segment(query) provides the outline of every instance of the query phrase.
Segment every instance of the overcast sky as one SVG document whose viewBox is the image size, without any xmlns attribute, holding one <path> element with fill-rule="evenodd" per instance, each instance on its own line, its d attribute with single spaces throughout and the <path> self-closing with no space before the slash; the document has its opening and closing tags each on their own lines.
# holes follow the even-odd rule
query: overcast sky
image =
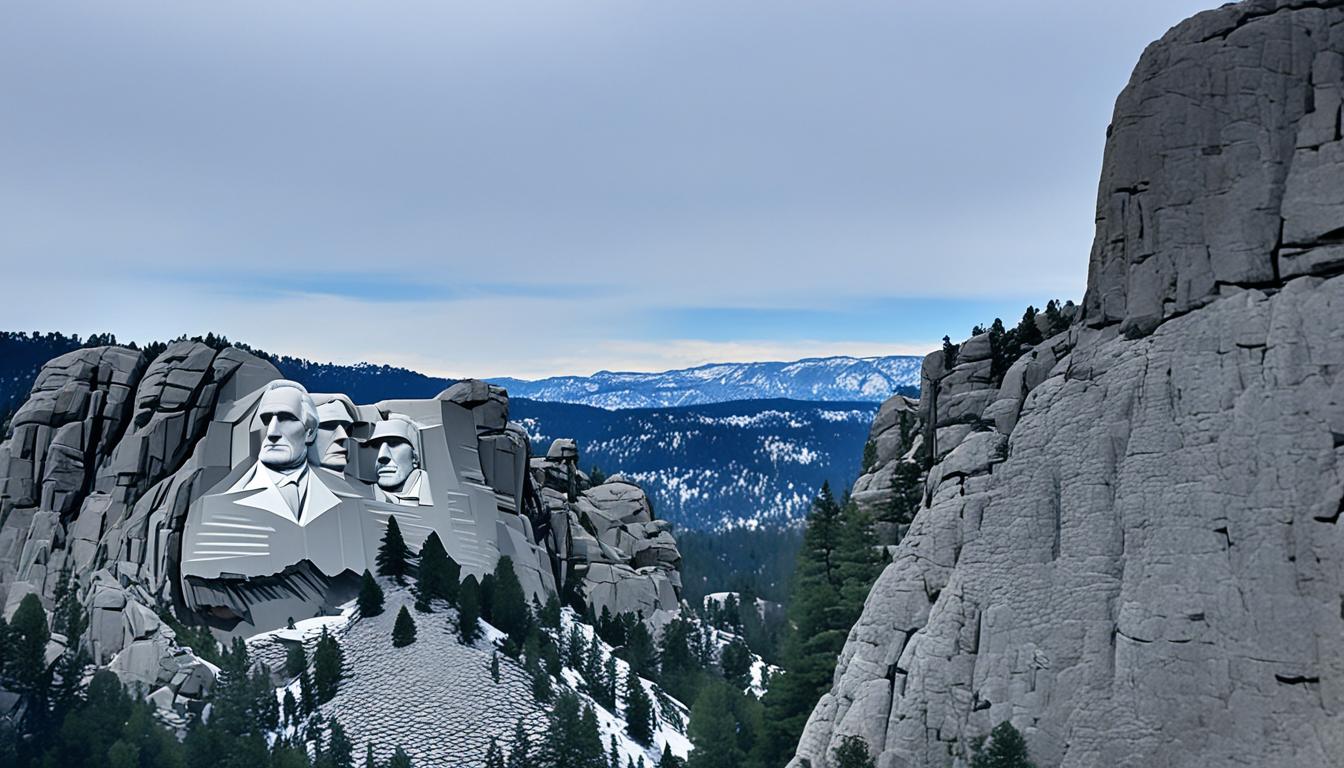
<svg viewBox="0 0 1344 768">
<path fill-rule="evenodd" d="M 0 31 L 0 252 L 5 274 L 0 329 L 105 332 L 140 341 L 213 331 L 272 351 L 326 361 L 392 363 L 443 375 L 530 377 L 836 354 L 925 353 L 942 337 L 1056 297 L 1078 300 L 1083 292 L 1104 136 L 1116 98 L 1145 45 L 1208 3 L 1185 0 L 970 2 L 599 1 L 489 2 L 51 2 L 7 3 Z"/>
</svg>

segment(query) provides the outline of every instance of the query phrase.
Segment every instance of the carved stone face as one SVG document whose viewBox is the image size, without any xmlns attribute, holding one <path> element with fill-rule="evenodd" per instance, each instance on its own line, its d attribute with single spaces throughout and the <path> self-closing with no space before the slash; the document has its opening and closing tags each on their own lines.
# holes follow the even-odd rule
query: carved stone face
<svg viewBox="0 0 1344 768">
<path fill-rule="evenodd" d="M 379 442 L 377 460 L 377 484 L 386 491 L 399 492 L 414 468 L 414 448 L 408 441 L 396 439 L 384 439 Z"/>
<path fill-rule="evenodd" d="M 266 391 L 259 402 L 257 416 L 264 431 L 259 460 L 268 467 L 278 470 L 292 469 L 301 465 L 306 459 L 307 447 L 316 437 L 316 428 L 308 429 L 303 418 L 303 392 L 293 387 L 281 387 Z"/>
<path fill-rule="evenodd" d="M 331 402 L 318 407 L 319 427 L 316 438 L 309 450 L 310 461 L 330 470 L 341 472 L 345 470 L 348 459 L 348 449 L 349 431 L 353 422 L 344 406 L 338 402 Z"/>
</svg>

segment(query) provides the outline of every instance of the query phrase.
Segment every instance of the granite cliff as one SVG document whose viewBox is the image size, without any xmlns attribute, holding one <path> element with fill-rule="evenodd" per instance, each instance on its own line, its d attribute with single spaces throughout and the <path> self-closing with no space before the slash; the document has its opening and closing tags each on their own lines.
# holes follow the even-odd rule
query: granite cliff
<svg viewBox="0 0 1344 768">
<path fill-rule="evenodd" d="M 995 724 L 1008 719 L 1026 736 L 1034 761 L 1043 766 L 1339 765 L 1344 759 L 1344 622 L 1344 378 L 1344 140 L 1344 2 L 1256 0 L 1205 12 L 1179 25 L 1147 49 L 1118 101 L 1106 144 L 1086 297 L 1070 327 L 1022 356 L 997 383 L 989 371 L 990 339 L 982 335 L 925 358 L 919 404 L 897 398 L 883 407 L 874 430 L 880 464 L 856 485 L 859 501 L 890 491 L 890 466 L 923 448 L 927 471 L 920 511 L 871 593 L 839 659 L 832 690 L 817 703 L 791 765 L 826 766 L 845 735 L 863 737 L 882 767 L 964 765 Z M 887 438 L 897 413 L 918 408 L 919 445 Z"/>
</svg>

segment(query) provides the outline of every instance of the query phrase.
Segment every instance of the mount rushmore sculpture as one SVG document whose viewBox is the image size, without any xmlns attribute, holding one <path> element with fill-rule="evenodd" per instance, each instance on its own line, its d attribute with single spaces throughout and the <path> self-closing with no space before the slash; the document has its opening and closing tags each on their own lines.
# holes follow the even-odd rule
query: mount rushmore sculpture
<svg viewBox="0 0 1344 768">
<path fill-rule="evenodd" d="M 120 346 L 84 348 L 46 363 L 0 446 L 0 601 L 7 619 L 29 593 L 53 609 L 62 577 L 67 574 L 90 618 L 81 643 L 96 662 L 156 692 L 155 702 L 180 709 L 201 699 L 213 672 L 177 643 L 170 624 L 205 625 L 220 639 L 249 636 L 341 610 L 365 570 L 375 571 L 375 556 L 390 520 L 395 518 L 413 554 L 433 531 L 464 575 L 481 578 L 509 556 L 525 591 L 543 601 L 551 594 L 593 612 L 642 614 L 648 622 L 663 622 L 679 609 L 679 555 L 668 522 L 655 520 L 642 489 L 617 475 L 596 486 L 577 467 L 578 449 L 572 440 L 557 440 L 543 456 L 533 456 L 527 430 L 508 420 L 508 393 L 478 380 L 461 381 L 433 398 L 357 405 L 344 395 L 313 393 L 282 377 L 272 363 L 235 348 L 179 340 L 156 355 Z M 54 634 L 52 659 L 66 640 Z"/>
</svg>

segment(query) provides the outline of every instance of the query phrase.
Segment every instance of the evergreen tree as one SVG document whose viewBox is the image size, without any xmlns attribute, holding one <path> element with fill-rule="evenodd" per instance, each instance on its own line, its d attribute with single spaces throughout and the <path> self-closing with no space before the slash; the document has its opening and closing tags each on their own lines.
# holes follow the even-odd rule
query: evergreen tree
<svg viewBox="0 0 1344 768">
<path fill-rule="evenodd" d="M 836 768 L 876 768 L 875 763 L 866 742 L 858 736 L 848 735 L 843 738 L 839 747 L 834 751 L 831 763 Z"/>
<path fill-rule="evenodd" d="M 498 561 L 494 572 L 493 625 L 506 634 L 515 649 L 521 649 L 532 623 L 532 619 L 511 556 L 501 556 Z"/>
<path fill-rule="evenodd" d="M 626 642 L 620 653 L 623 659 L 628 663 L 635 674 L 653 679 L 657 679 L 657 653 L 653 639 L 647 628 L 642 620 L 636 619 L 626 634 Z"/>
<path fill-rule="evenodd" d="M 543 608 L 539 613 L 539 621 L 542 626 L 550 629 L 559 630 L 561 626 L 561 606 L 558 596 L 554 594 L 549 594 L 546 602 Z"/>
<path fill-rule="evenodd" d="M 378 768 L 377 762 L 375 756 L 372 742 L 366 742 L 365 760 L 364 758 L 363 768 Z"/>
<path fill-rule="evenodd" d="M 322 768 L 354 768 L 353 747 L 340 723 L 333 718 L 329 722 L 329 734 L 327 746 L 322 755 Z"/>
<path fill-rule="evenodd" d="M 306 668 L 300 673 L 299 682 L 299 687 L 298 710 L 301 715 L 306 716 L 310 714 L 316 709 L 317 703 L 314 687 L 309 670 Z"/>
<path fill-rule="evenodd" d="M 437 533 L 433 531 L 426 539 L 421 549 L 417 589 L 417 598 L 428 606 L 429 602 L 435 599 L 441 599 L 455 603 L 457 582 L 460 577 L 460 568 L 448 555 Z"/>
<path fill-rule="evenodd" d="M 490 674 L 493 682 L 498 683 L 500 679 L 500 670 L 499 659 L 497 651 L 492 651 L 490 666 Z"/>
<path fill-rule="evenodd" d="M 479 624 L 480 614 L 479 590 L 475 577 L 469 576 L 460 585 L 458 593 L 458 633 L 463 643 L 470 644 L 480 637 L 481 631 Z"/>
<path fill-rule="evenodd" d="M 29 592 L 21 601 L 11 620 L 10 631 L 11 676 L 17 684 L 19 691 L 44 699 L 50 680 L 50 675 L 45 659 L 45 650 L 50 637 L 46 614 L 37 595 Z"/>
<path fill-rule="evenodd" d="M 871 439 L 864 444 L 861 462 L 861 474 L 867 474 L 876 466 L 878 457 L 876 445 Z"/>
<path fill-rule="evenodd" d="M 581 708 L 577 696 L 565 690 L 559 696 L 548 717 L 548 728 L 540 746 L 535 764 L 539 768 L 606 768 L 606 755 L 602 745 L 595 714 L 590 707 Z"/>
<path fill-rule="evenodd" d="M 609 740 L 608 763 L 609 768 L 624 768 L 620 752 L 616 735 L 612 733 Z"/>
<path fill-rule="evenodd" d="M 528 637 L 524 644 L 523 652 L 524 656 L 524 669 L 530 677 L 533 697 L 536 702 L 543 703 L 549 701 L 552 695 L 551 675 L 544 665 L 541 639 L 539 633 L 533 632 Z"/>
<path fill-rule="evenodd" d="M 536 768 L 532 758 L 530 737 L 524 727 L 524 718 L 520 717 L 515 725 L 510 751 L 506 763 L 506 768 Z"/>
<path fill-rule="evenodd" d="M 945 335 L 942 340 L 943 364 L 945 370 L 951 370 L 957 363 L 960 345 L 951 343 L 950 337 Z"/>
<path fill-rule="evenodd" d="M 625 697 L 625 718 L 627 725 L 627 732 L 633 740 L 644 746 L 651 746 L 653 742 L 654 720 L 653 705 L 639 677 L 632 669 L 626 676 Z"/>
<path fill-rule="evenodd" d="M 376 557 L 376 564 L 379 575 L 392 578 L 400 585 L 404 585 L 406 576 L 409 572 L 410 551 L 405 542 L 395 515 L 389 516 L 387 527 Z"/>
<path fill-rule="evenodd" d="M 487 749 L 484 762 L 486 768 L 505 768 L 505 763 L 496 739 L 492 735 Z"/>
<path fill-rule="evenodd" d="M 396 618 L 392 634 L 393 646 L 398 648 L 408 646 L 416 641 L 416 626 L 412 617 L 403 604 Z"/>
<path fill-rule="evenodd" d="M 318 704 L 326 703 L 335 696 L 342 677 L 343 653 L 338 642 L 328 632 L 324 626 L 316 644 L 313 658 L 314 662 L 313 679 L 315 697 Z"/>
<path fill-rule="evenodd" d="M 681 760 L 674 755 L 670 749 L 670 746 L 665 744 L 662 754 L 656 768 L 683 768 L 683 764 Z"/>
<path fill-rule="evenodd" d="M 287 725 L 295 723 L 298 715 L 298 703 L 291 690 L 287 688 L 283 694 L 282 703 L 282 714 L 284 723 Z"/>
<path fill-rule="evenodd" d="M 618 667 L 614 656 L 607 656 L 603 666 L 602 683 L 603 695 L 600 701 L 607 710 L 615 712 L 617 692 L 619 681 Z"/>
<path fill-rule="evenodd" d="M 1034 306 L 1029 305 L 1026 309 L 1022 318 L 1016 330 L 1016 340 L 1020 346 L 1028 349 L 1040 343 L 1044 340 L 1040 329 L 1036 322 L 1037 316 L 1037 311 Z"/>
<path fill-rule="evenodd" d="M 577 623 L 570 626 L 563 650 L 563 666 L 582 672 L 584 665 L 584 655 L 587 644 Z"/>
<path fill-rule="evenodd" d="M 735 636 L 722 650 L 720 662 L 723 677 L 735 687 L 739 689 L 746 688 L 750 683 L 750 673 L 753 660 L 751 651 L 744 639 Z"/>
<path fill-rule="evenodd" d="M 871 516 L 860 508 L 848 495 L 843 505 L 840 535 L 835 555 L 837 559 L 837 569 L 841 584 L 840 592 L 843 603 L 840 607 L 842 612 L 838 619 L 847 631 L 858 618 L 871 587 L 884 564 L 883 551 L 878 546 Z"/>
<path fill-rule="evenodd" d="M 407 754 L 401 746 L 397 746 L 390 760 L 387 764 L 387 768 L 414 768 L 412 762 Z"/>
<path fill-rule="evenodd" d="M 757 757 L 766 768 L 777 768 L 785 763 L 798 739 L 814 704 L 830 686 L 836 658 L 857 615 L 853 597 L 857 588 L 846 589 L 844 574 L 859 567 L 861 535 L 845 531 L 846 516 L 826 483 L 809 513 L 802 549 L 799 553 L 790 611 L 790 628 L 785 637 L 783 656 L 784 672 L 765 695 L 765 737 L 759 740 Z"/>
<path fill-rule="evenodd" d="M 1025 740 L 1021 734 L 1010 722 L 1005 720 L 991 731 L 988 744 L 975 755 L 971 762 L 971 768 L 1034 768 L 1034 764 L 1030 761 Z"/>
<path fill-rule="evenodd" d="M 494 623 L 494 603 L 496 583 L 495 575 L 489 572 L 480 580 L 478 593 L 480 616 L 488 622 Z"/>
<path fill-rule="evenodd" d="M 286 676 L 292 679 L 298 677 L 308 667 L 308 660 L 306 652 L 302 642 L 301 641 L 291 645 L 287 648 L 284 669 Z"/>
<path fill-rule="evenodd" d="M 722 683 L 714 682 L 705 685 L 692 708 L 688 735 L 693 746 L 686 768 L 737 768 L 747 760 L 739 741 L 739 724 L 733 710 L 733 697 L 737 694 Z"/>
<path fill-rule="evenodd" d="M 660 644 L 660 682 L 672 696 L 682 701 L 694 701 L 704 672 L 696 646 L 698 642 L 695 627 L 689 622 L 679 618 L 670 622 L 664 629 Z"/>
</svg>

